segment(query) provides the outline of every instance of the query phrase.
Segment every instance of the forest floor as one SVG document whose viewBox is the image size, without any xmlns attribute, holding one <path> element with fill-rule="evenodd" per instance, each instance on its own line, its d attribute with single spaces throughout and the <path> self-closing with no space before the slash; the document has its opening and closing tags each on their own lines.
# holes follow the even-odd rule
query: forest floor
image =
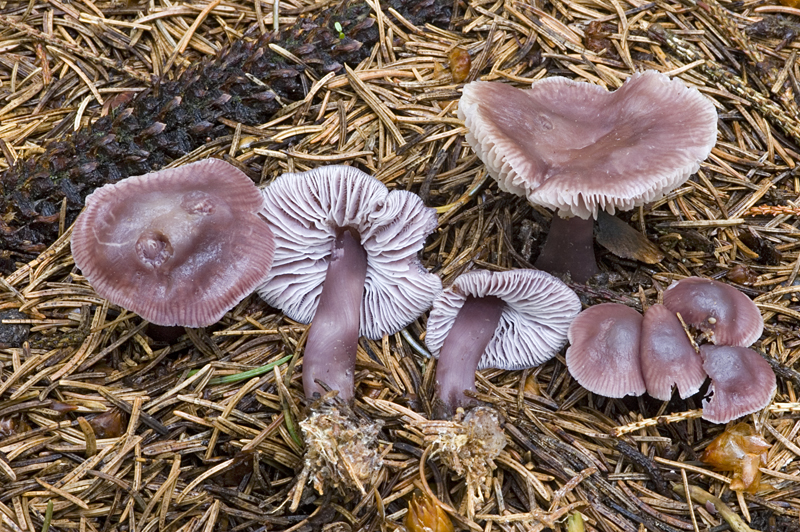
<svg viewBox="0 0 800 532">
<path fill-rule="evenodd" d="M 730 491 L 731 472 L 715 471 L 698 458 L 724 427 L 701 419 L 701 395 L 664 402 L 648 398 L 607 399 L 588 393 L 568 374 L 563 352 L 544 365 L 525 371 L 484 370 L 478 375 L 478 396 L 503 412 L 508 443 L 480 500 L 469 498 L 476 488 L 446 469 L 423 431 L 431 412 L 434 365 L 423 348 L 425 318 L 380 341 L 360 340 L 355 412 L 383 423 L 378 442 L 385 461 L 361 494 L 328 486 L 321 495 L 307 485 L 294 512 L 288 509 L 304 454 L 300 424 L 307 412 L 299 372 L 306 329 L 251 295 L 211 328 L 190 331 L 170 346 L 151 340 L 141 319 L 97 296 L 75 267 L 70 252 L 67 207 L 51 217 L 60 237 L 46 249 L 1 250 L 0 312 L 7 312 L 0 348 L 0 530 L 160 531 L 401 530 L 412 492 L 434 493 L 457 527 L 478 531 L 579 531 L 566 517 L 580 511 L 586 530 L 637 532 L 755 530 L 782 532 L 800 531 L 800 337 L 800 227 L 800 129 L 798 125 L 800 9 L 758 1 L 577 0 L 560 2 L 497 0 L 422 1 L 405 17 L 390 3 L 370 2 L 366 18 L 348 20 L 343 1 L 281 0 L 277 34 L 257 40 L 273 31 L 272 1 L 115 2 L 84 0 L 19 3 L 0 0 L 0 171 L 46 155 L 52 142 L 69 142 L 72 131 L 91 131 L 94 123 L 191 68 L 209 61 L 237 41 L 255 42 L 291 63 L 301 97 L 284 101 L 268 121 L 246 125 L 233 116 L 218 116 L 219 132 L 167 162 L 172 166 L 208 157 L 226 158 L 263 185 L 278 175 L 333 163 L 357 165 L 393 189 L 413 190 L 439 212 L 439 227 L 424 248 L 422 262 L 447 284 L 470 268 L 498 270 L 532 267 L 553 213 L 499 190 L 465 140 L 466 129 L 456 113 L 462 84 L 481 78 L 522 87 L 556 74 L 615 90 L 635 71 L 655 69 L 696 88 L 713 102 L 720 116 L 718 143 L 697 174 L 662 199 L 618 216 L 656 245 L 662 258 L 653 264 L 620 258 L 597 245 L 601 275 L 587 285 L 571 284 L 586 305 L 615 300 L 641 310 L 657 302 L 672 281 L 691 275 L 723 280 L 755 299 L 766 327 L 755 347 L 772 362 L 778 376 L 778 390 L 768 408 L 744 419 L 771 444 L 761 468 L 761 485 L 751 493 Z M 310 19 L 341 35 L 342 46 L 366 46 L 357 64 L 324 64 L 309 60 L 288 33 L 311 31 Z M 377 29 L 377 38 L 365 45 L 346 34 Z"/>
</svg>

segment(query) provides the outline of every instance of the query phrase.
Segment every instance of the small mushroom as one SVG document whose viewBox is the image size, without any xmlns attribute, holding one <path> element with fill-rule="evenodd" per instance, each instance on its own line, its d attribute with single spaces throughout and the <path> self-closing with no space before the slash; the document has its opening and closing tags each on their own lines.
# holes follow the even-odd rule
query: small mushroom
<svg viewBox="0 0 800 532">
<path fill-rule="evenodd" d="M 475 370 L 488 368 L 521 369 L 538 365 L 553 357 L 565 342 L 569 325 L 581 308 L 577 295 L 560 280 L 542 271 L 521 269 L 503 272 L 473 271 L 460 276 L 435 299 L 428 321 L 428 330 L 425 341 L 432 354 L 439 359 L 436 375 L 437 396 L 442 403 L 440 415 L 451 416 L 456 408 L 468 406 L 471 400 L 464 394 L 465 390 L 475 391 Z"/>
<path fill-rule="evenodd" d="M 639 396 L 645 393 L 646 389 L 640 359 L 642 316 L 635 310 L 624 305 L 612 303 L 605 303 L 590 307 L 579 314 L 569 327 L 568 336 L 570 344 L 566 354 L 566 360 L 569 371 L 576 381 L 589 391 L 606 397 L 619 398 L 629 395 Z"/>
<path fill-rule="evenodd" d="M 672 311 L 680 314 L 684 321 L 705 333 L 714 344 L 746 347 L 754 343 L 763 333 L 763 320 L 757 306 L 745 295 L 736 289 L 721 282 L 697 277 L 689 277 L 674 283 L 664 291 L 663 298 L 664 305 Z"/>
<path fill-rule="evenodd" d="M 753 350 L 743 347 L 706 344 L 700 347 L 700 353 L 703 360 L 703 367 L 711 379 L 711 390 L 713 394 L 709 400 L 704 401 L 702 418 L 715 423 L 725 423 L 767 407 L 777 387 L 775 375 L 768 362 Z"/>
<path fill-rule="evenodd" d="M 425 311 L 441 288 L 441 280 L 423 267 L 418 258 L 426 237 L 435 229 L 437 222 L 435 211 L 424 206 L 419 197 L 407 191 L 389 191 L 381 182 L 359 170 L 345 166 L 326 166 L 302 173 L 281 175 L 263 191 L 268 219 L 276 238 L 275 260 L 267 282 L 258 289 L 261 297 L 271 305 L 281 309 L 292 319 L 311 324 L 303 358 L 303 382 L 307 398 L 324 391 L 317 380 L 338 391 L 342 400 L 353 398 L 356 351 L 359 336 L 377 339 L 401 329 Z"/>
<path fill-rule="evenodd" d="M 521 90 L 501 82 L 473 82 L 464 87 L 458 110 L 468 129 L 466 138 L 502 190 L 526 196 L 529 201 L 558 211 L 536 265 L 550 272 L 570 272 L 574 279 L 583 282 L 597 272 L 592 242 L 592 220 L 601 211 L 627 210 L 657 199 L 687 180 L 709 154 L 716 141 L 717 115 L 712 103 L 695 89 L 655 71 L 634 74 L 617 90 L 611 93 L 598 86 L 561 77 L 552 77 L 534 82 L 530 90 Z"/>
<path fill-rule="evenodd" d="M 153 324 L 168 326 L 204 327 L 214 323 L 265 280 L 272 261 L 274 243 L 269 227 L 260 213 L 264 204 L 260 191 L 244 173 L 228 163 L 214 158 L 134 177 L 96 189 L 86 200 L 86 207 L 75 223 L 71 244 L 75 262 L 97 293 L 111 302 L 134 312 Z"/>
<path fill-rule="evenodd" d="M 673 384 L 677 386 L 681 398 L 689 397 L 698 391 L 706 379 L 706 373 L 703 369 L 701 358 L 694 348 L 676 315 L 663 305 L 656 304 L 647 309 L 644 315 L 642 326 L 640 354 L 640 361 L 645 384 L 649 395 L 664 402 L 671 398 Z"/>
</svg>

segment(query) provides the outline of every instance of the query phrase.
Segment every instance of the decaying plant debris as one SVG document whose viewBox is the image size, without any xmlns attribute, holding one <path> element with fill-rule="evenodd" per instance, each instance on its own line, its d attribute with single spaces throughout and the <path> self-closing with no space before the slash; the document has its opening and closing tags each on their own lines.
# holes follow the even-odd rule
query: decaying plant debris
<svg viewBox="0 0 800 532">
<path fill-rule="evenodd" d="M 464 140 L 465 130 L 455 112 L 465 64 L 470 65 L 466 79 L 499 80 L 522 87 L 545 76 L 562 75 L 615 88 L 635 70 L 656 69 L 681 78 L 713 100 L 720 114 L 719 142 L 697 176 L 656 203 L 620 216 L 656 244 L 666 257 L 652 266 L 600 252 L 602 279 L 588 286 L 575 286 L 586 305 L 613 300 L 641 309 L 655 303 L 673 279 L 689 275 L 724 278 L 755 299 L 766 321 L 765 334 L 757 345 L 778 373 L 778 391 L 768 410 L 747 420 L 771 444 L 758 493 L 731 493 L 729 476 L 699 462 L 701 451 L 724 428 L 699 420 L 699 397 L 662 403 L 648 399 L 609 400 L 589 395 L 567 374 L 562 356 L 530 372 L 483 371 L 478 377 L 478 397 L 502 411 L 509 446 L 493 461 L 497 467 L 482 502 L 470 510 L 465 483 L 444 469 L 421 428 L 429 417 L 434 369 L 422 346 L 424 319 L 379 342 L 362 340 L 358 355 L 356 413 L 384 424 L 378 436 L 384 467 L 371 478 L 366 496 L 305 488 L 295 512 L 288 511 L 303 455 L 300 421 L 306 416 L 299 371 L 306 327 L 293 323 L 251 296 L 214 327 L 188 333 L 169 347 L 150 340 L 140 319 L 99 299 L 75 269 L 68 249 L 69 223 L 76 212 L 68 187 L 46 209 L 33 201 L 23 219 L 6 203 L 0 215 L 0 239 L 7 243 L 0 252 L 0 363 L 0 530 L 242 530 L 390 530 L 399 529 L 414 490 L 435 496 L 457 525 L 468 530 L 567 530 L 566 516 L 581 511 L 587 530 L 618 532 L 696 530 L 800 530 L 800 402 L 799 231 L 795 217 L 800 211 L 797 35 L 800 10 L 764 2 L 576 0 L 554 2 L 501 0 L 395 2 L 281 1 L 280 36 L 263 37 L 273 26 L 271 2 L 50 2 L 0 3 L 0 164 L 21 176 L 63 163 L 68 179 L 108 171 L 98 150 L 82 150 L 93 129 L 123 116 L 133 101 L 158 101 L 158 111 L 138 109 L 135 132 L 110 139 L 124 147 L 170 137 L 168 114 L 192 96 L 171 93 L 197 64 L 212 65 L 224 77 L 230 65 L 215 53 L 245 62 L 257 48 L 282 58 L 275 83 L 297 83 L 286 98 L 258 75 L 246 79 L 251 96 L 262 83 L 277 96 L 221 101 L 209 116 L 182 118 L 181 128 L 208 128 L 160 151 L 122 153 L 119 176 L 211 156 L 226 158 L 263 185 L 278 174 L 333 163 L 355 164 L 393 188 L 414 190 L 440 212 L 440 227 L 423 252 L 423 263 L 449 281 L 469 268 L 509 269 L 534 262 L 551 214 L 499 191 Z M 286 41 L 304 17 L 319 21 L 342 54 L 360 54 L 337 70 L 303 58 L 303 43 Z M 17 229 L 46 227 L 51 232 L 27 237 Z M 365 16 L 348 19 L 348 4 Z M 3 196 L 15 195 L 4 179 Z M 109 420 L 91 421 L 110 409 Z"/>
</svg>

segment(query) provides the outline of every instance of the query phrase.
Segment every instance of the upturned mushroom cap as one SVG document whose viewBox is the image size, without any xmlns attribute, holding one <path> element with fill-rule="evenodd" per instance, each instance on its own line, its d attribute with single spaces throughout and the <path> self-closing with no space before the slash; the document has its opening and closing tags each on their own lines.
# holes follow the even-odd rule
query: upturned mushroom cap
<svg viewBox="0 0 800 532">
<path fill-rule="evenodd" d="M 440 277 L 427 271 L 417 258 L 426 238 L 437 226 L 436 210 L 425 207 L 417 195 L 404 191 L 390 191 L 381 182 L 359 170 L 348 166 L 325 166 L 302 173 L 283 174 L 263 190 L 267 217 L 276 239 L 275 259 L 268 280 L 257 291 L 271 305 L 281 309 L 291 318 L 308 324 L 314 316 L 325 279 L 333 243 L 340 229 L 353 229 L 360 237 L 360 242 L 367 254 L 367 269 L 363 300 L 360 315 L 360 334 L 374 340 L 401 329 L 427 309 L 441 288 Z"/>
<path fill-rule="evenodd" d="M 703 361 L 703 367 L 711 379 L 711 389 L 713 396 L 703 406 L 703 418 L 715 423 L 724 423 L 764 408 L 768 405 L 777 387 L 775 375 L 769 364 L 756 352 L 749 348 L 706 344 L 699 348 Z"/>
<path fill-rule="evenodd" d="M 646 390 L 640 362 L 640 351 L 642 316 L 636 311 L 624 305 L 612 303 L 606 303 L 590 307 L 579 314 L 574 320 L 569 328 L 568 337 L 570 344 L 566 354 L 566 358 L 568 369 L 577 382 L 589 391 L 606 397 L 619 398 L 629 395 L 641 396 Z"/>
<path fill-rule="evenodd" d="M 503 190 L 528 197 L 531 202 L 560 211 L 561 216 L 596 217 L 599 210 L 626 210 L 656 199 L 687 180 L 709 154 L 716 141 L 717 115 L 712 103 L 695 89 L 655 71 L 633 74 L 617 91 L 609 92 L 598 86 L 561 77 L 552 77 L 534 82 L 530 90 L 520 90 L 501 82 L 473 82 L 464 87 L 458 111 L 469 131 L 465 137 Z"/>
<path fill-rule="evenodd" d="M 673 385 L 677 386 L 681 398 L 689 397 L 698 391 L 706 379 L 706 373 L 703 369 L 701 358 L 692 345 L 676 315 L 664 306 L 659 304 L 651 306 L 645 313 L 643 320 L 640 353 L 640 361 L 643 375 L 648 394 L 657 399 L 665 401 L 671 398 Z"/>
<path fill-rule="evenodd" d="M 513 370 L 523 369 L 538 365 L 552 358 L 565 343 L 569 325 L 581 309 L 577 295 L 562 281 L 544 272 L 527 269 L 519 269 L 502 272 L 494 272 L 483 270 L 471 271 L 460 276 L 444 291 L 435 300 L 427 322 L 426 344 L 433 356 L 437 357 L 463 305 L 470 296 L 477 298 L 492 296 L 501 299 L 505 304 L 493 337 L 489 342 L 478 365 L 478 369 L 495 368 Z"/>
<path fill-rule="evenodd" d="M 756 342 L 763 332 L 763 320 L 757 306 L 745 295 L 736 289 L 718 281 L 695 277 L 689 277 L 674 283 L 664 291 L 663 298 L 664 305 L 672 311 L 680 314 L 684 321 L 706 333 L 714 344 L 746 347 Z"/>
<path fill-rule="evenodd" d="M 259 213 L 264 203 L 260 191 L 244 173 L 224 161 L 209 159 L 179 167 L 133 177 L 96 189 L 86 200 L 86 208 L 76 221 L 71 242 L 75 262 L 100 296 L 139 315 L 157 325 L 199 327 L 213 324 L 265 280 L 272 261 L 274 242 L 268 225 Z"/>
</svg>

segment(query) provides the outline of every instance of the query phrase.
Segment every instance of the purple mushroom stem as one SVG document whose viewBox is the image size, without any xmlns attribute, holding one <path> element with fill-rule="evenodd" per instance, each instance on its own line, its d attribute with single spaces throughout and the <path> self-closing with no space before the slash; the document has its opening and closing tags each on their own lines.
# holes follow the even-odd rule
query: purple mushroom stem
<svg viewBox="0 0 800 532">
<path fill-rule="evenodd" d="M 599 272 L 594 254 L 593 237 L 593 228 L 594 222 L 592 218 L 584 220 L 578 217 L 563 218 L 554 214 L 547 238 L 535 265 L 539 269 L 552 273 L 560 274 L 569 272 L 575 282 L 583 283 Z"/>
<path fill-rule="evenodd" d="M 311 325 L 305 349 L 303 368 L 303 383 L 306 397 L 312 398 L 314 393 L 325 394 L 324 390 L 316 381 L 321 381 L 334 390 L 338 390 L 340 398 L 349 402 L 354 394 L 354 375 L 359 332 L 360 309 L 364 291 L 367 266 L 367 256 L 356 231 L 347 228 L 339 231 L 333 244 L 331 256 L 318 306 Z"/>
<path fill-rule="evenodd" d="M 502 299 L 494 296 L 477 297 L 469 296 L 461 308 L 445 340 L 440 353 L 436 374 L 437 395 L 441 399 L 445 411 L 441 413 L 442 417 L 450 418 L 457 407 L 466 407 L 471 400 L 464 394 L 465 390 L 476 391 L 475 376 L 479 362 L 497 327 L 506 304 Z"/>
</svg>

